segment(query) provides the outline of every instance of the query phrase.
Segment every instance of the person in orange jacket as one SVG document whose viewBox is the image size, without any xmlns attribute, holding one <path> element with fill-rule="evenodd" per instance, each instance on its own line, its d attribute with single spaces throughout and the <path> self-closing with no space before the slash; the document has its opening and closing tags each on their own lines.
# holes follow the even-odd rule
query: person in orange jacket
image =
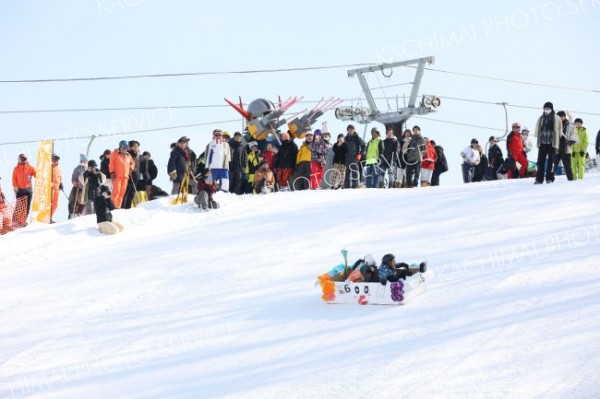
<svg viewBox="0 0 600 399">
<path fill-rule="evenodd" d="M 27 198 L 25 215 L 17 215 L 15 212 L 15 217 L 19 220 L 14 220 L 18 227 L 22 227 L 26 225 L 26 220 L 30 209 L 33 192 L 31 179 L 36 176 L 36 169 L 28 163 L 27 158 L 25 154 L 20 154 L 18 157 L 18 162 L 13 171 L 12 182 L 17 201 L 23 197 Z"/>
<path fill-rule="evenodd" d="M 62 175 L 59 165 L 60 156 L 53 154 L 52 157 L 52 186 L 51 209 L 51 221 L 52 223 L 52 218 L 58 206 L 59 192 L 63 190 Z"/>
<path fill-rule="evenodd" d="M 135 166 L 135 161 L 128 152 L 129 146 L 127 141 L 123 140 L 119 144 L 119 148 L 114 150 L 110 157 L 109 169 L 113 187 L 111 198 L 114 203 L 116 209 L 120 209 L 127 189 L 129 178 Z"/>
</svg>

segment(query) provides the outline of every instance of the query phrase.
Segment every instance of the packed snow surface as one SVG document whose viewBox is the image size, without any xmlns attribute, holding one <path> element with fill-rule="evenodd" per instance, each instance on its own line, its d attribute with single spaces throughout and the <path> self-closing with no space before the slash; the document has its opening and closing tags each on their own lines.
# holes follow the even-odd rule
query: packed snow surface
<svg viewBox="0 0 600 399">
<path fill-rule="evenodd" d="M 147 203 L 133 210 L 114 212 L 115 219 L 125 224 L 127 230 L 116 236 L 103 236 L 96 230 L 94 215 L 51 225 L 33 225 L 0 238 L 0 398 L 128 398 L 597 398 L 600 394 L 600 178 L 594 176 L 573 183 L 560 178 L 553 184 L 534 186 L 532 179 L 413 189 L 313 191 L 237 197 L 219 193 L 221 209 L 202 213 L 190 203 L 173 207 L 167 199 Z M 351 263 L 369 253 L 379 260 L 386 253 L 394 253 L 399 261 L 429 263 L 428 291 L 405 306 L 330 305 L 322 301 L 320 287 L 315 287 L 316 276 L 343 262 L 340 250 L 347 247 Z"/>
</svg>

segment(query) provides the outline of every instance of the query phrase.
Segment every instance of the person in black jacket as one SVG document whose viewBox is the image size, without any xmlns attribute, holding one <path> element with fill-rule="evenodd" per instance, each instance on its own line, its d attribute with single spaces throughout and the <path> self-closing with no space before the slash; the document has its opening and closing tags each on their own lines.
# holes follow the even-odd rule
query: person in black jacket
<svg viewBox="0 0 600 399">
<path fill-rule="evenodd" d="M 437 154 L 437 160 L 434 165 L 434 170 L 432 174 L 431 186 L 440 186 L 440 175 L 448 171 L 448 165 L 447 160 L 445 156 L 444 150 L 442 146 L 436 144 L 435 140 L 430 140 L 431 143 L 435 150 Z"/>
<path fill-rule="evenodd" d="M 346 170 L 344 188 L 358 188 L 361 177 L 361 161 L 364 155 L 365 149 L 365 143 L 357 134 L 354 126 L 350 124 L 347 127 L 347 134 L 345 138 L 345 142 L 347 147 L 346 158 Z"/>
<path fill-rule="evenodd" d="M 600 129 L 597 134 L 595 146 L 596 154 L 599 155 L 600 155 Z"/>
<path fill-rule="evenodd" d="M 242 143 L 242 136 L 240 132 L 235 132 L 233 139 L 229 141 L 229 143 L 231 150 L 231 160 L 229 164 L 229 192 L 239 195 L 243 194 L 242 191 L 242 181 L 243 175 L 247 162 L 247 154 Z"/>
<path fill-rule="evenodd" d="M 480 154 L 480 162 L 474 166 L 474 172 L 472 182 L 481 182 L 485 179 L 485 174 L 488 168 L 488 161 L 487 157 L 484 153 L 482 148 L 478 143 L 476 148 Z"/>
<path fill-rule="evenodd" d="M 130 176 L 130 180 L 126 190 L 121 209 L 130 209 L 133 205 L 133 201 L 136 193 L 140 188 L 140 166 L 142 157 L 140 153 L 140 141 L 132 140 L 127 143 L 129 147 L 128 152 L 135 163 L 134 168 L 131 172 Z"/>
<path fill-rule="evenodd" d="M 158 170 L 154 162 L 151 158 L 151 154 L 147 151 L 143 151 L 142 158 L 140 163 L 139 180 L 139 190 L 145 190 L 149 201 L 153 199 L 152 192 L 153 180 L 157 179 Z"/>
<path fill-rule="evenodd" d="M 111 190 L 106 186 L 102 186 L 100 189 L 100 194 L 95 198 L 94 203 L 98 227 L 101 233 L 106 234 L 115 234 L 124 230 L 124 226 L 120 223 L 113 220 L 112 213 L 111 211 L 115 209 L 115 206 L 111 198 Z"/>
<path fill-rule="evenodd" d="M 100 189 L 105 180 L 104 174 L 97 168 L 97 164 L 95 160 L 89 160 L 87 170 L 83 174 L 84 183 L 83 190 L 83 196 L 82 200 L 85 205 L 85 214 L 94 214 L 94 204 L 95 198 L 99 195 Z"/>
<path fill-rule="evenodd" d="M 276 182 L 280 190 L 288 190 L 290 181 L 294 173 L 296 164 L 296 159 L 298 151 L 298 148 L 295 142 L 291 140 L 289 131 L 286 133 L 281 133 L 281 145 L 274 159 L 274 170 L 276 177 Z"/>
<path fill-rule="evenodd" d="M 334 157 L 333 158 L 333 170 L 331 178 L 331 189 L 339 189 L 344 187 L 345 175 L 346 171 L 347 147 L 342 133 L 337 136 L 337 142 L 333 146 Z"/>
<path fill-rule="evenodd" d="M 503 154 L 501 149 L 498 145 L 498 139 L 494 136 L 489 137 L 488 158 L 488 165 L 487 180 L 498 180 L 498 174 L 502 168 L 504 164 L 504 159 Z"/>
<path fill-rule="evenodd" d="M 380 167 L 383 171 L 384 176 L 387 171 L 388 177 L 388 187 L 393 189 L 397 174 L 397 168 L 399 163 L 400 143 L 394 135 L 392 127 L 386 130 L 386 139 L 383 140 L 383 153 L 381 157 Z"/>
<path fill-rule="evenodd" d="M 112 187 L 112 181 L 110 177 L 111 176 L 109 168 L 111 152 L 111 150 L 107 149 L 106 149 L 100 157 L 101 164 L 100 165 L 100 170 L 104 175 L 106 179 L 104 183 L 106 185 L 110 188 Z"/>
<path fill-rule="evenodd" d="M 187 136 L 183 136 L 178 141 L 173 149 L 172 149 L 168 163 L 167 169 L 170 179 L 173 183 L 171 194 L 179 194 L 181 183 L 185 175 L 190 172 L 191 159 L 189 154 L 186 149 L 190 140 Z"/>
</svg>

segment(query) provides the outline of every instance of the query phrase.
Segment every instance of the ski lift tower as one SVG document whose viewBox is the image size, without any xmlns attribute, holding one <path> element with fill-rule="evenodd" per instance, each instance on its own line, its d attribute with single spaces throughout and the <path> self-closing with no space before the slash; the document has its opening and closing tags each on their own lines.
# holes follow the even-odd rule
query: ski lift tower
<svg viewBox="0 0 600 399">
<path fill-rule="evenodd" d="M 364 93 L 368 107 L 340 107 L 335 110 L 335 115 L 337 119 L 345 121 L 354 121 L 364 124 L 368 124 L 375 121 L 383 124 L 388 128 L 393 128 L 394 133 L 397 137 L 401 137 L 405 122 L 413 115 L 423 115 L 431 112 L 435 112 L 441 104 L 440 98 L 434 95 L 423 95 L 420 103 L 417 107 L 417 99 L 421 82 L 424 73 L 425 65 L 434 63 L 435 57 L 431 56 L 427 57 L 392 63 L 384 63 L 380 64 L 347 71 L 348 77 L 352 77 L 356 75 Z M 390 112 L 381 112 L 378 108 L 367 81 L 365 74 L 370 73 L 382 73 L 387 79 L 391 76 L 394 68 L 403 67 L 408 67 L 416 65 L 416 71 L 409 100 L 407 106 Z M 389 69 L 389 74 L 384 72 Z"/>
</svg>

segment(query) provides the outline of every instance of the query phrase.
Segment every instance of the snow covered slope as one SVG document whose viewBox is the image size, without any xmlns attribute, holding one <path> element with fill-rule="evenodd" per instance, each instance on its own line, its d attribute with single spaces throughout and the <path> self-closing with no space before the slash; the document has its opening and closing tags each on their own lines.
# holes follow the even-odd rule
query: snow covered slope
<svg viewBox="0 0 600 399">
<path fill-rule="evenodd" d="M 114 212 L 127 228 L 120 236 L 100 236 L 91 216 L 49 226 L 33 226 L 0 238 L 0 398 L 319 398 L 542 398 L 593 398 L 600 393 L 600 205 L 600 177 L 570 183 L 560 179 L 552 185 L 533 186 L 533 179 L 419 189 L 323 191 L 237 197 L 220 194 L 222 209 L 204 214 L 190 205 L 170 206 L 167 200 L 152 202 L 134 210 Z M 320 289 L 313 286 L 316 276 L 342 261 L 340 248 L 348 248 L 351 262 L 371 252 L 378 261 L 388 251 L 407 262 L 427 260 L 435 274 L 426 293 L 407 306 L 348 306 L 323 304 Z"/>
</svg>

